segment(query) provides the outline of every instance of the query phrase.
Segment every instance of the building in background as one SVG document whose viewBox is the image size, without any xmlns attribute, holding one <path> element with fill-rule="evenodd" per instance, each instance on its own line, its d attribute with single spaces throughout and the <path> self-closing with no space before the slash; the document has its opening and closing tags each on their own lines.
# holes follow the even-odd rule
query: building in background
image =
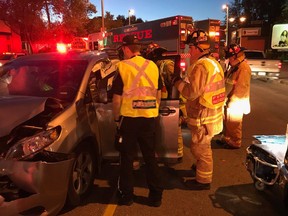
<svg viewBox="0 0 288 216">
<path fill-rule="evenodd" d="M 22 52 L 22 43 L 21 39 L 20 34 L 12 30 L 10 26 L 2 20 L 0 20 L 0 53 L 4 53 L 8 52 L 13 53 Z"/>
</svg>

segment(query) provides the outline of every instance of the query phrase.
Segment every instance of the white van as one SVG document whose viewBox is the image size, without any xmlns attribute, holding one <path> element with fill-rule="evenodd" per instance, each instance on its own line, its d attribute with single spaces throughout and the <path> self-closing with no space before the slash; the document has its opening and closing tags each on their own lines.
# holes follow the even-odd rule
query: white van
<svg viewBox="0 0 288 216">
<path fill-rule="evenodd" d="M 91 190 L 96 172 L 100 172 L 101 164 L 104 160 L 119 160 L 119 154 L 114 147 L 114 136 L 116 129 L 112 114 L 112 95 L 110 91 L 113 79 L 117 69 L 116 65 L 119 61 L 117 53 L 108 50 L 104 52 L 97 51 L 77 52 L 73 51 L 65 54 L 55 53 L 36 54 L 15 59 L 0 68 L 0 181 L 5 187 L 0 188 L 0 215 L 8 215 L 7 213 L 16 210 L 20 212 L 32 209 L 41 205 L 49 215 L 56 215 L 63 207 L 66 201 L 73 205 L 78 205 L 81 201 Z M 175 95 L 175 99 L 161 101 L 159 123 L 157 137 L 157 157 L 162 161 L 177 162 L 178 157 L 177 150 L 177 143 L 179 108 L 179 101 Z M 180 69 L 180 56 L 170 56 L 175 62 L 175 71 Z M 8 195 L 11 191 L 14 195 L 12 203 Z"/>
</svg>

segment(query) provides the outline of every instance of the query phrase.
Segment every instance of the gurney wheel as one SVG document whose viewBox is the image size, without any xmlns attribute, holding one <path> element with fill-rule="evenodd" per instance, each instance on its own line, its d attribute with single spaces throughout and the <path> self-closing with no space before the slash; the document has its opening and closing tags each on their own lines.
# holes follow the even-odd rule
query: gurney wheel
<svg viewBox="0 0 288 216">
<path fill-rule="evenodd" d="M 265 191 L 263 190 L 267 187 L 266 186 L 263 182 L 259 181 L 255 181 L 254 184 L 255 188 L 260 191 Z"/>
</svg>

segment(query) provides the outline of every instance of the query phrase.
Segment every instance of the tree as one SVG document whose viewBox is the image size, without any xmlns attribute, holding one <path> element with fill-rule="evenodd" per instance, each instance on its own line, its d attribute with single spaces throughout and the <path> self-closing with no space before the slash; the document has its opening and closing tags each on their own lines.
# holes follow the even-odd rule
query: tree
<svg viewBox="0 0 288 216">
<path fill-rule="evenodd" d="M 278 22 L 282 22 L 287 21 L 287 5 L 288 0 L 276 0 L 272 1 L 268 0 L 235 0 L 230 3 L 229 17 L 239 17 L 243 14 L 245 16 L 247 21 L 246 23 L 250 23 L 250 24 L 256 21 L 260 21 L 269 25 L 269 26 Z"/>
<path fill-rule="evenodd" d="M 86 36 L 87 32 L 85 28 L 89 22 L 89 17 L 92 13 L 96 13 L 96 7 L 92 5 L 88 2 L 90 1 L 82 0 L 66 0 L 65 2 L 64 0 L 65 9 L 66 10 L 62 11 L 63 17 L 63 23 L 65 28 L 73 35 L 82 36 Z"/>
<path fill-rule="evenodd" d="M 28 41 L 31 46 L 35 42 L 39 43 L 42 41 L 46 42 L 49 41 L 57 41 L 61 40 L 64 42 L 70 42 L 74 36 L 79 37 L 86 36 L 90 33 L 99 32 L 102 26 L 102 17 L 93 17 L 97 12 L 96 7 L 87 0 L 7 0 L 5 1 L 0 1 L 0 19 L 9 24 L 13 31 L 19 32 L 23 41 Z M 106 12 L 105 17 L 105 26 L 106 30 L 119 27 L 128 24 L 128 18 L 119 14 L 115 20 L 114 16 L 110 12 Z M 138 23 L 143 22 L 142 19 L 137 19 L 134 15 L 131 23 Z"/>
<path fill-rule="evenodd" d="M 3 2 L 0 5 L 1 14 L 0 18 L 8 23 L 13 30 L 20 33 L 22 40 L 26 41 L 31 45 L 32 41 L 41 37 L 43 32 L 38 30 L 45 28 L 45 26 L 41 18 L 41 10 L 43 7 L 43 0 L 13 0 L 9 1 Z"/>
</svg>

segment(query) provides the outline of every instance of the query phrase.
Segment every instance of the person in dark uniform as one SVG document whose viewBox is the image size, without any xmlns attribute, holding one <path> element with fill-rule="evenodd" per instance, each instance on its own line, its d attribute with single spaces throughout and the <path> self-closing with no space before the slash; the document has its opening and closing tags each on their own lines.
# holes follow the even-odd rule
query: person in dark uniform
<svg viewBox="0 0 288 216">
<path fill-rule="evenodd" d="M 143 58 L 140 54 L 141 45 L 136 35 L 128 35 L 123 38 L 123 42 L 121 46 L 124 56 L 124 60 L 120 61 L 118 65 L 118 72 L 112 85 L 113 99 L 113 111 L 114 119 L 120 132 L 120 136 L 117 149 L 120 151 L 120 176 L 118 182 L 118 189 L 119 205 L 132 205 L 134 195 L 133 184 L 133 164 L 138 143 L 142 153 L 146 168 L 146 175 L 149 192 L 149 205 L 157 207 L 161 205 L 163 188 L 162 187 L 160 170 L 158 166 L 155 154 L 155 134 L 156 118 L 159 114 L 159 106 L 161 98 L 161 92 L 162 84 L 157 65 L 152 61 Z"/>
</svg>

